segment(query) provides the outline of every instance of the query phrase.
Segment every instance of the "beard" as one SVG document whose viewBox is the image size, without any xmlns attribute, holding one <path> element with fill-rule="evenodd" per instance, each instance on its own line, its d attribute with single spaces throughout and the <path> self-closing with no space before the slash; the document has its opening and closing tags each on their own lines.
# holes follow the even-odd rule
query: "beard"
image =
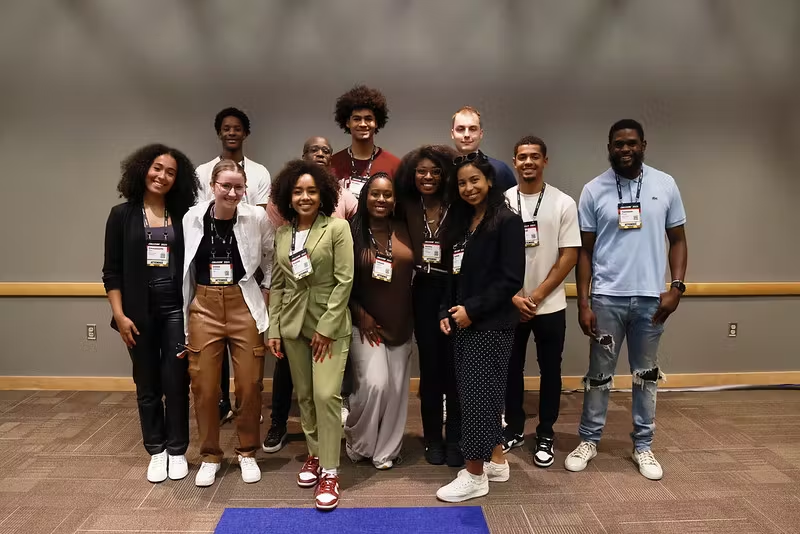
<svg viewBox="0 0 800 534">
<path fill-rule="evenodd" d="M 631 153 L 631 162 L 628 166 L 621 164 L 621 156 L 616 156 L 609 154 L 608 158 L 611 168 L 618 174 L 624 175 L 629 169 L 640 169 L 645 158 L 643 152 L 636 151 Z"/>
</svg>

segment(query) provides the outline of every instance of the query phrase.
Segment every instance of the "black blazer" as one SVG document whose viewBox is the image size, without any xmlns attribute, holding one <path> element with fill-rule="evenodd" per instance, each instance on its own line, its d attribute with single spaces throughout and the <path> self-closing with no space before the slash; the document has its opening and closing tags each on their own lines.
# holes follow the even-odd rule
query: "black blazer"
<svg viewBox="0 0 800 534">
<path fill-rule="evenodd" d="M 472 322 L 471 327 L 480 330 L 501 330 L 515 327 L 519 322 L 519 312 L 511 299 L 523 288 L 525 269 L 524 229 L 522 219 L 505 206 L 501 206 L 492 227 L 480 225 L 467 243 L 459 275 L 449 275 L 449 288 L 443 300 L 440 312 L 440 319 L 450 317 L 449 309 L 456 305 L 464 305 L 467 313 Z M 457 285 L 460 290 L 460 299 L 455 298 Z M 452 257 L 452 248 L 446 252 Z"/>
<path fill-rule="evenodd" d="M 140 329 L 148 315 L 148 287 L 150 276 L 146 262 L 146 247 L 142 203 L 125 202 L 112 208 L 107 221 L 105 237 L 105 253 L 102 278 L 106 292 L 116 289 L 121 291 L 123 311 Z M 178 293 L 181 293 L 181 282 L 184 253 L 182 218 L 176 215 L 171 217 L 176 241 L 174 247 L 176 274 L 173 279 Z M 116 324 L 112 316 L 111 327 L 117 330 Z"/>
</svg>

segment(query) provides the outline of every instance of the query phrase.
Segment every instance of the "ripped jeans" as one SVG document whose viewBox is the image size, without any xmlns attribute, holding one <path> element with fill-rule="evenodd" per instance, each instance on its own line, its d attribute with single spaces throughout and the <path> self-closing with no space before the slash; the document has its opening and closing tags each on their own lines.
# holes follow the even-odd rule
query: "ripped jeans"
<svg viewBox="0 0 800 534">
<path fill-rule="evenodd" d="M 658 379 L 663 377 L 658 367 L 658 345 L 665 326 L 652 324 L 652 318 L 660 303 L 658 297 L 616 297 L 600 295 L 592 295 L 591 306 L 596 316 L 598 337 L 590 341 L 590 359 L 588 372 L 584 380 L 585 392 L 579 434 L 582 440 L 597 444 L 600 440 L 606 420 L 610 390 L 622 342 L 627 339 L 629 363 L 632 376 L 632 408 L 633 430 L 631 437 L 637 451 L 650 449 L 655 428 L 656 392 Z"/>
</svg>

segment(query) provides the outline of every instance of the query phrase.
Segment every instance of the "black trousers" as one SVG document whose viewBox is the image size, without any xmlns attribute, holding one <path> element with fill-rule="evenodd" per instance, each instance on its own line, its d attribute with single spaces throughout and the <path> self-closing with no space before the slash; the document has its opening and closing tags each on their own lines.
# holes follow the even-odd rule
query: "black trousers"
<svg viewBox="0 0 800 534">
<path fill-rule="evenodd" d="M 138 407 L 144 446 L 151 455 L 158 454 L 167 449 L 169 455 L 185 455 L 189 442 L 189 389 L 188 358 L 177 356 L 183 353 L 185 343 L 182 300 L 180 282 L 166 279 L 150 281 L 148 317 L 143 324 L 135 324 L 140 334 L 136 339 L 136 345 L 128 351 L 132 361 L 132 374 L 136 387 Z"/>
<path fill-rule="evenodd" d="M 447 419 L 445 429 L 445 440 L 449 443 L 458 443 L 461 438 L 461 409 L 455 377 L 455 372 L 451 340 L 440 331 L 438 313 L 446 287 L 446 275 L 419 273 L 414 277 L 412 292 L 412 300 L 415 334 L 418 348 L 420 371 L 420 399 L 423 428 L 423 436 L 426 443 L 442 441 L 443 409 L 443 395 L 446 395 Z"/>
<path fill-rule="evenodd" d="M 272 424 L 279 426 L 286 426 L 288 419 L 291 406 L 293 386 L 288 359 L 285 350 L 282 345 L 281 350 L 284 355 L 283 359 L 276 359 L 273 375 L 272 392 L 272 409 L 271 416 Z"/>
<path fill-rule="evenodd" d="M 509 430 L 516 434 L 523 434 L 526 415 L 523 408 L 524 392 L 524 372 L 528 339 L 533 332 L 537 358 L 540 371 L 539 421 L 536 431 L 538 436 L 554 437 L 553 426 L 558 419 L 562 384 L 561 373 L 561 366 L 566 330 L 566 309 L 545 315 L 536 315 L 531 321 L 519 323 L 515 330 L 514 341 L 509 366 L 505 400 L 505 419 Z"/>
</svg>

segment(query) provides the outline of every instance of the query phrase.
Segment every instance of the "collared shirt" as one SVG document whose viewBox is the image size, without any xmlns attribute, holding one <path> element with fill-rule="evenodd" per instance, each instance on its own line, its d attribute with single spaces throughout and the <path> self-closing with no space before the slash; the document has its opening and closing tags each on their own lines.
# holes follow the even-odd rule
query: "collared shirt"
<svg viewBox="0 0 800 534">
<path fill-rule="evenodd" d="M 592 261 L 591 294 L 611 296 L 635 296 L 658 297 L 666 288 L 666 230 L 686 224 L 686 216 L 680 193 L 673 177 L 650 166 L 643 165 L 642 176 L 633 180 L 620 177 L 622 203 L 635 202 L 638 186 L 641 181 L 640 201 L 642 228 L 625 230 L 619 228 L 618 210 L 619 198 L 615 172 L 610 168 L 584 186 L 579 203 L 579 221 L 581 231 L 595 233 L 596 237 Z"/>
<path fill-rule="evenodd" d="M 259 207 L 240 203 L 237 208 L 236 221 L 233 228 L 237 246 L 245 269 L 245 274 L 239 282 L 243 296 L 260 333 L 266 331 L 269 323 L 266 306 L 262 294 L 254 277 L 256 270 L 260 267 L 265 275 L 261 285 L 266 289 L 270 287 L 275 229 L 268 219 L 265 210 Z M 212 201 L 206 200 L 191 208 L 183 218 L 185 253 L 183 273 L 184 321 L 185 334 L 188 336 L 189 307 L 195 295 L 194 264 L 196 254 L 204 233 L 203 219 Z"/>
<path fill-rule="evenodd" d="M 241 202 L 252 206 L 261 205 L 267 205 L 269 197 L 271 184 L 270 172 L 264 166 L 245 157 L 243 161 L 244 170 L 247 177 L 246 192 Z M 196 172 L 199 181 L 198 202 L 212 199 L 213 195 L 210 185 L 212 172 L 214 167 L 222 158 L 217 157 L 212 160 L 197 167 Z"/>
</svg>

